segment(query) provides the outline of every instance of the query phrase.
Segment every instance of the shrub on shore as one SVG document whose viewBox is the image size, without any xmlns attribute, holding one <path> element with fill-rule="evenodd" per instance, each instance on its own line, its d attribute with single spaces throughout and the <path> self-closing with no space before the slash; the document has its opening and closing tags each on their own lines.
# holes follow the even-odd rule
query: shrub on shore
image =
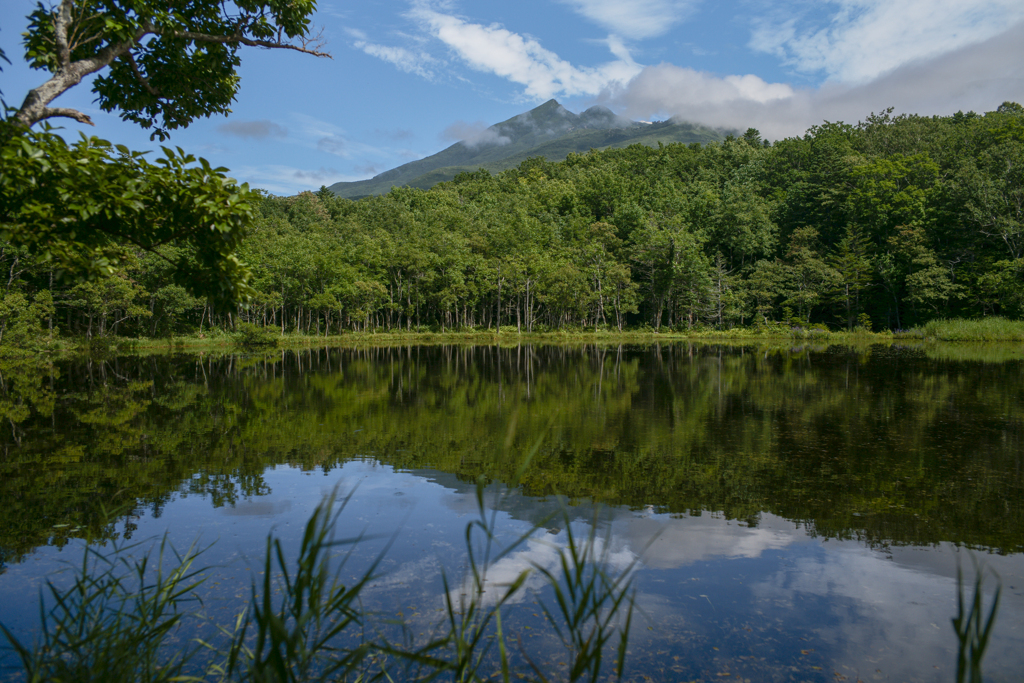
<svg viewBox="0 0 1024 683">
<path fill-rule="evenodd" d="M 991 341 L 1014 342 L 1024 341 L 1024 321 L 1008 319 L 996 316 L 974 319 L 941 319 L 931 321 L 920 327 L 909 330 L 904 334 L 920 338 L 941 341 Z"/>
</svg>

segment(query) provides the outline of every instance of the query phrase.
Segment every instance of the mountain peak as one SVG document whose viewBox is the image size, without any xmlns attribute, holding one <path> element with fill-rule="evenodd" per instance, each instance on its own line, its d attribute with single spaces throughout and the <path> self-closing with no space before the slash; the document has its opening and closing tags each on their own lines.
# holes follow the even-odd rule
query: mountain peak
<svg viewBox="0 0 1024 683">
<path fill-rule="evenodd" d="M 603 106 L 594 106 L 579 114 L 572 113 L 553 98 L 530 110 L 489 127 L 479 135 L 456 143 L 436 154 L 392 169 L 372 179 L 332 185 L 330 189 L 341 196 L 356 197 L 386 192 L 394 186 L 408 185 L 425 188 L 444 180 L 449 180 L 462 171 L 475 171 L 482 167 L 493 172 L 516 166 L 527 158 L 538 156 L 559 162 L 569 154 L 610 147 L 622 147 L 635 143 L 651 145 L 676 142 L 708 142 L 722 137 L 718 132 L 698 126 L 673 124 L 659 127 L 656 131 L 615 113 Z"/>
<path fill-rule="evenodd" d="M 528 119 L 536 121 L 551 121 L 574 120 L 578 116 L 569 111 L 554 99 L 552 99 L 528 111 L 518 115 L 502 123 L 507 123 L 520 119 Z"/>
<path fill-rule="evenodd" d="M 583 112 L 579 117 L 582 126 L 587 128 L 604 129 L 608 129 L 627 128 L 632 126 L 636 123 L 628 118 L 617 115 L 606 107 L 599 105 L 595 105 Z"/>
<path fill-rule="evenodd" d="M 556 99 L 551 99 L 534 108 L 531 112 L 540 112 L 555 111 L 568 113 L 572 113 L 565 109 Z"/>
</svg>

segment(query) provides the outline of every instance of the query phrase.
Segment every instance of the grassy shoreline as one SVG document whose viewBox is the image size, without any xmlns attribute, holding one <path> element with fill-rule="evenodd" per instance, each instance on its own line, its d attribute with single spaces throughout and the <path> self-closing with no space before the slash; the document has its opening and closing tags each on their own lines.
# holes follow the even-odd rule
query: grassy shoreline
<svg viewBox="0 0 1024 683">
<path fill-rule="evenodd" d="M 753 328 L 736 328 L 731 330 L 691 331 L 687 332 L 642 330 L 625 331 L 585 330 L 536 333 L 496 332 L 492 330 L 479 330 L 464 332 L 385 331 L 381 332 L 358 332 L 339 335 L 310 335 L 296 334 L 274 335 L 266 346 L 285 349 L 327 347 L 348 348 L 374 346 L 455 344 L 516 346 L 523 343 L 542 344 L 572 344 L 589 343 L 612 344 L 646 344 L 693 341 L 768 341 L 885 342 L 894 339 L 892 333 L 850 332 L 838 332 L 819 330 L 766 331 Z M 129 346 L 142 350 L 162 349 L 179 350 L 228 349 L 246 345 L 229 332 L 205 337 L 188 336 L 154 339 L 136 339 L 118 340 Z"/>
<path fill-rule="evenodd" d="M 800 327 L 784 325 L 738 328 L 727 330 L 660 330 L 644 329 L 623 331 L 602 329 L 571 330 L 537 333 L 521 333 L 509 328 L 443 332 L 402 330 L 358 332 L 330 335 L 280 334 L 275 330 L 250 326 L 241 332 L 214 331 L 210 333 L 157 338 L 106 337 L 89 340 L 73 337 L 44 340 L 27 347 L 0 347 L 0 355 L 18 356 L 43 354 L 74 355 L 85 353 L 101 353 L 220 352 L 275 349 L 354 348 L 425 345 L 480 345 L 513 347 L 522 344 L 578 345 L 583 344 L 617 345 L 621 344 L 640 345 L 686 342 L 709 343 L 817 343 L 857 345 L 883 344 L 986 343 L 1016 344 L 1024 342 L 1024 322 L 992 317 L 974 320 L 957 319 L 932 321 L 922 326 L 905 330 L 874 332 L 862 329 L 851 331 L 827 329 L 821 326 Z"/>
<path fill-rule="evenodd" d="M 822 326 L 791 326 L 780 324 L 768 326 L 735 328 L 727 330 L 694 329 L 690 330 L 659 330 L 646 329 L 621 331 L 605 329 L 565 330 L 539 333 L 520 332 L 507 328 L 497 332 L 493 329 L 439 332 L 431 331 L 390 331 L 356 332 L 334 335 L 277 334 L 259 330 L 266 345 L 284 348 L 381 346 L 415 344 L 461 344 L 514 345 L 522 343 L 558 344 L 565 343 L 647 344 L 663 342 L 696 341 L 813 341 L 840 343 L 886 343 L 898 340 L 957 342 L 1024 342 L 1024 321 L 1013 321 L 1002 318 L 990 317 L 976 320 L 957 319 L 932 321 L 922 326 L 906 330 L 873 332 L 860 328 L 853 331 L 827 329 Z M 164 347 L 189 348 L 208 346 L 221 348 L 240 345 L 239 335 L 219 331 L 210 337 L 184 336 L 160 339 L 141 339 L 131 341 L 140 348 Z"/>
</svg>

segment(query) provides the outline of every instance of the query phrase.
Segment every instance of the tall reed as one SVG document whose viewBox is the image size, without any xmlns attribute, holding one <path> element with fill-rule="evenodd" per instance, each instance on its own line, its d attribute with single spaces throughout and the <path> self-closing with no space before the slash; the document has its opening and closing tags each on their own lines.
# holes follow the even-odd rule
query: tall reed
<svg viewBox="0 0 1024 683">
<path fill-rule="evenodd" d="M 337 493 L 336 489 L 315 509 L 305 526 L 297 559 L 293 569 L 284 554 L 280 539 L 268 535 L 261 581 L 252 580 L 250 607 L 238 618 L 227 649 L 222 651 L 206 644 L 221 656 L 212 663 L 207 673 L 223 680 L 241 680 L 256 683 L 296 683 L 308 681 L 343 680 L 360 673 L 374 645 L 361 636 L 354 647 L 340 645 L 339 638 L 363 626 L 364 618 L 359 600 L 361 591 L 376 575 L 378 567 L 390 543 L 354 583 L 344 584 L 341 574 L 352 552 L 366 536 L 360 535 L 340 539 L 335 537 L 339 517 L 351 498 L 351 493 L 336 507 Z M 335 550 L 347 549 L 339 558 Z"/>
<path fill-rule="evenodd" d="M 171 643 L 185 621 L 196 620 L 196 611 L 184 609 L 198 601 L 195 591 L 203 580 L 204 569 L 193 568 L 202 551 L 193 546 L 180 555 L 165 538 L 159 544 L 155 563 L 149 551 L 137 559 L 130 558 L 137 545 L 117 547 L 114 553 L 105 555 L 93 546 L 86 546 L 81 564 L 70 587 L 62 588 L 49 579 L 40 600 L 41 633 L 31 647 L 22 643 L 1 623 L 0 628 L 20 660 L 28 683 L 65 683 L 103 681 L 141 681 L 157 683 L 183 680 L 184 672 L 200 652 L 199 642 L 189 642 L 183 647 Z M 165 566 L 166 555 L 173 555 L 177 564 L 168 571 Z M 52 605 L 47 609 L 47 596 Z"/>
<path fill-rule="evenodd" d="M 997 585 L 988 614 L 985 616 L 982 585 L 984 572 L 976 559 L 972 556 L 975 569 L 975 577 L 973 594 L 969 608 L 965 609 L 965 594 L 962 570 L 958 563 L 957 577 L 958 615 L 951 620 L 958 639 L 958 650 L 956 683 L 983 683 L 982 662 L 992 631 L 998 609 L 1001 593 L 1001 583 Z"/>
</svg>

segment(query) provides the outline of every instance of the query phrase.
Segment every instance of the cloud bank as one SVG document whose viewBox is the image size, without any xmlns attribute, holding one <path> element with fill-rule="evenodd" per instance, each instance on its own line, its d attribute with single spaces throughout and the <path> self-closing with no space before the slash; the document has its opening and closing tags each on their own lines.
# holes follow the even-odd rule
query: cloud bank
<svg viewBox="0 0 1024 683">
<path fill-rule="evenodd" d="M 765 17 L 757 19 L 749 47 L 778 56 L 786 64 L 807 73 L 824 72 L 830 82 L 863 84 L 903 64 L 929 58 L 987 40 L 1003 32 L 1007 27 L 1024 19 L 1024 4 L 1017 0 L 989 0 L 970 2 L 954 0 L 830 0 L 823 5 L 836 8 L 827 24 L 804 27 L 800 17 L 791 15 L 783 21 Z"/>
<path fill-rule="evenodd" d="M 648 67 L 621 89 L 610 89 L 599 98 L 632 118 L 671 117 L 718 127 L 742 129 L 753 125 L 771 140 L 798 134 L 825 120 L 853 122 L 891 106 L 899 112 L 925 114 L 949 114 L 958 110 L 989 111 L 1006 100 L 1024 101 L 1024 75 L 1019 64 L 1024 63 L 1024 21 L 991 38 L 933 57 L 909 62 L 869 82 L 858 84 L 827 83 L 816 89 L 795 89 L 782 83 L 768 83 L 754 75 L 721 77 L 666 63 Z"/>
</svg>

